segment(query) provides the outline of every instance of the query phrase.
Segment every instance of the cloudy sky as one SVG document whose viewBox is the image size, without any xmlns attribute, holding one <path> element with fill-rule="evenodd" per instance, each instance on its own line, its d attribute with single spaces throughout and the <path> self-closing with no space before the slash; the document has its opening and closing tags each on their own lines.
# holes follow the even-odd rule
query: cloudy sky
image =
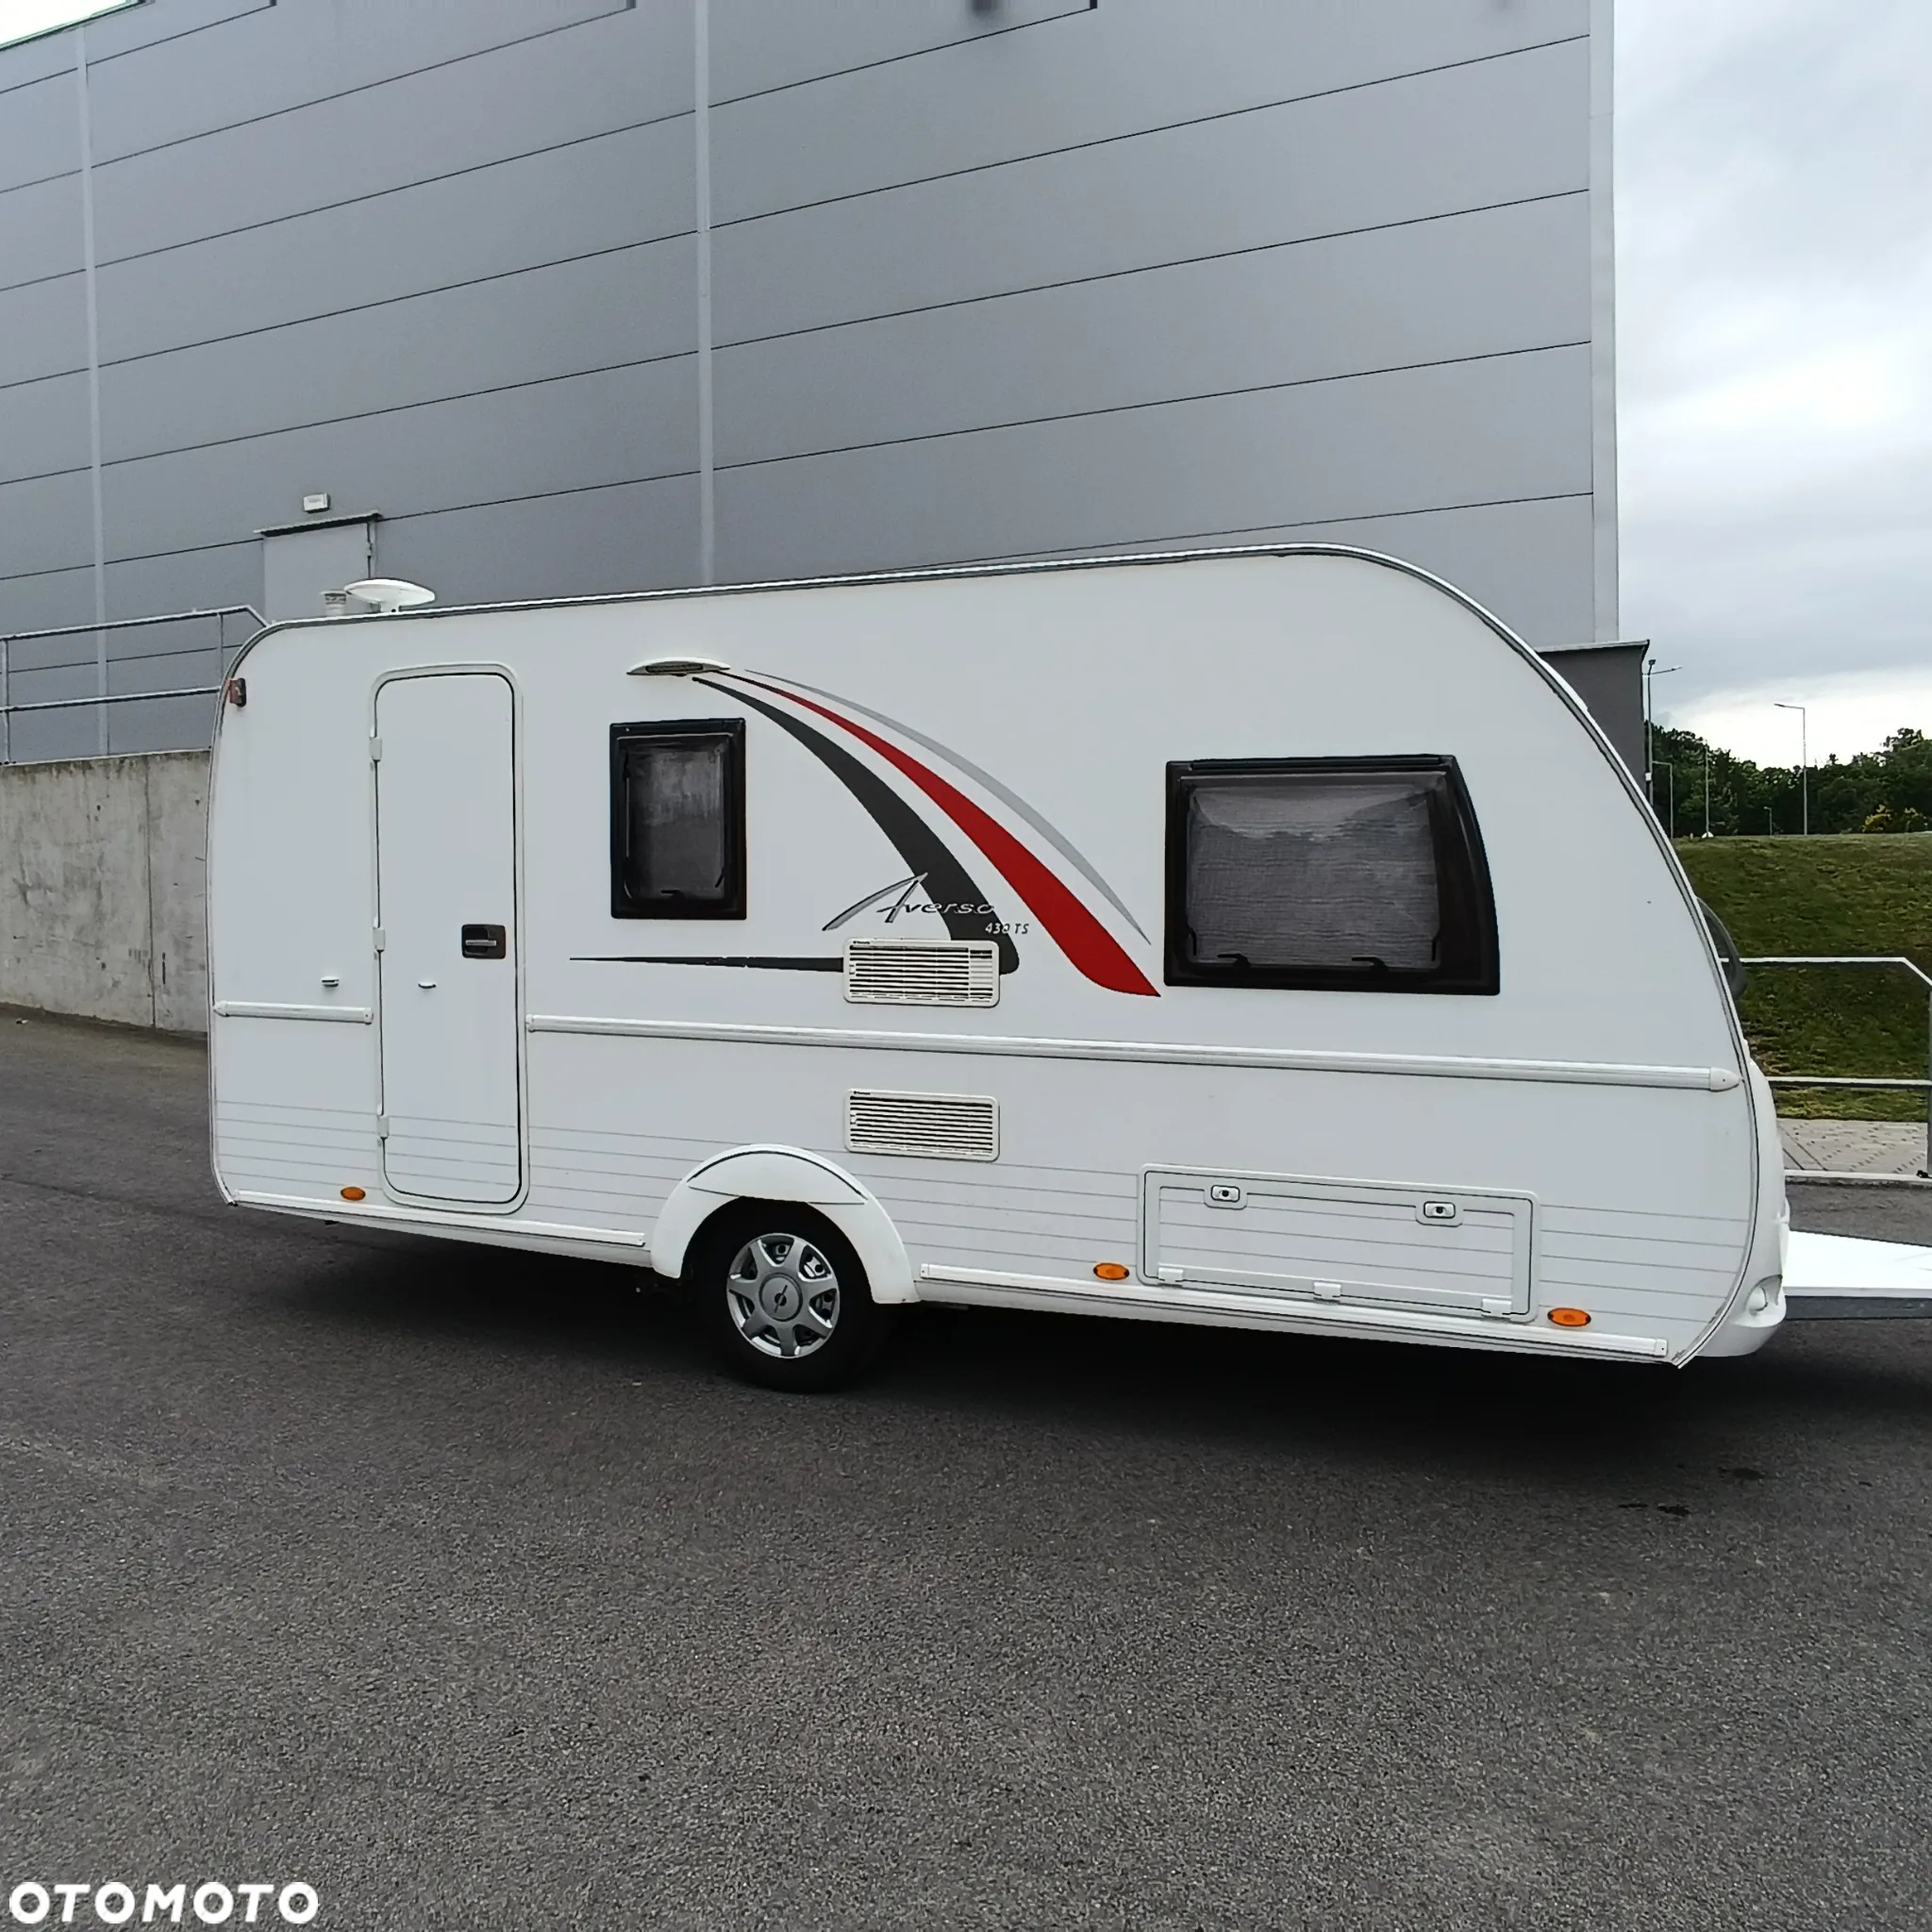
<svg viewBox="0 0 1932 1932">
<path fill-rule="evenodd" d="M 1873 747 L 1898 723 L 1932 731 L 1932 119 L 1924 92 L 1932 68 L 1932 3 L 1908 0 L 1618 0 L 1619 361 L 1624 635 L 1655 639 L 1658 664 L 1683 667 L 1656 684 L 1657 713 L 1759 759 L 1796 760 L 1797 720 L 1769 708 L 1775 697 L 1808 704 L 1812 758 Z"/>
</svg>

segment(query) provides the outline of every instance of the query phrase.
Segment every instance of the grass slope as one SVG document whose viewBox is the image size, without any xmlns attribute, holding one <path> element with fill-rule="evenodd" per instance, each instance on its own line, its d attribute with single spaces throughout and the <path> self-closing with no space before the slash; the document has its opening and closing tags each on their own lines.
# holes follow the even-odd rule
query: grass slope
<svg viewBox="0 0 1932 1932">
<path fill-rule="evenodd" d="M 1902 954 L 1932 972 L 1932 836 L 1847 836 L 1679 841 L 1678 853 L 1699 893 L 1718 911 L 1745 956 Z M 1897 970 L 1756 968 L 1741 1005 L 1746 1029 L 1765 1072 L 1925 1078 L 1927 1068 L 1927 996 L 1910 976 Z M 1779 1110 L 1793 1116 L 1907 1120 L 1925 1118 L 1925 1095 L 1779 1090 Z"/>
</svg>

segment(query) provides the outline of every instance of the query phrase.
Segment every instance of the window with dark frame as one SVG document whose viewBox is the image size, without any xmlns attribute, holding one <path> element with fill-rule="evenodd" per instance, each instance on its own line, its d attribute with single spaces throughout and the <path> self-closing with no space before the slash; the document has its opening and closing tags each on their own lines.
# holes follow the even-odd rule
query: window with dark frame
<svg viewBox="0 0 1932 1932">
<path fill-rule="evenodd" d="M 611 913 L 617 918 L 742 919 L 746 910 L 744 720 L 677 720 L 613 724 L 611 728 Z"/>
<path fill-rule="evenodd" d="M 1378 758 L 1193 761 L 1168 766 L 1166 982 L 1395 992 L 1494 994 L 1499 981 L 1493 895 L 1477 825 L 1457 761 L 1447 756 Z"/>
</svg>

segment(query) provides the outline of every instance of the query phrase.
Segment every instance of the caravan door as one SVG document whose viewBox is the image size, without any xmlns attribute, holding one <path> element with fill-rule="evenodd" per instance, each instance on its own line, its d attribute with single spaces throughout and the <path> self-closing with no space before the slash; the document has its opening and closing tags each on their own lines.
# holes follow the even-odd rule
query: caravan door
<svg viewBox="0 0 1932 1932">
<path fill-rule="evenodd" d="M 500 674 L 464 673 L 399 675 L 381 684 L 375 708 L 377 930 L 384 1176 L 392 1192 L 413 1198 L 475 1205 L 508 1205 L 523 1187 L 516 888 L 515 734 L 512 687 Z"/>
</svg>

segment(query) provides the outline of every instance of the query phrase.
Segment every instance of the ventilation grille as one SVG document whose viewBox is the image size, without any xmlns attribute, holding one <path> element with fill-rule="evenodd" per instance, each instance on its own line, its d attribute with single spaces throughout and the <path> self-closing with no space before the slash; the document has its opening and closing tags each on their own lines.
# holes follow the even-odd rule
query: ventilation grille
<svg viewBox="0 0 1932 1932">
<path fill-rule="evenodd" d="M 998 949 L 990 941 L 937 941 L 857 939 L 849 942 L 845 954 L 845 999 L 851 1003 L 990 1008 L 999 1001 Z"/>
<path fill-rule="evenodd" d="M 992 1097 L 855 1091 L 848 1095 L 846 1145 L 850 1151 L 907 1155 L 953 1159 L 989 1161 L 999 1158 L 998 1104 Z"/>
</svg>

